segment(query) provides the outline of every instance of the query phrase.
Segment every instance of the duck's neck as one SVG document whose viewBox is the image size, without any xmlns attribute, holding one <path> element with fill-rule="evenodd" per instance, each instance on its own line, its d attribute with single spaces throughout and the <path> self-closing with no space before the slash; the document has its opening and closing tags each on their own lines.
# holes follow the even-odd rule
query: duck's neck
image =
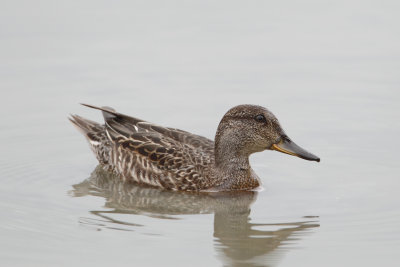
<svg viewBox="0 0 400 267">
<path fill-rule="evenodd" d="M 237 170 L 250 170 L 249 158 L 249 154 L 243 152 L 240 148 L 231 144 L 220 143 L 215 145 L 215 164 L 218 168 L 232 171 Z"/>
<path fill-rule="evenodd" d="M 215 141 L 215 147 L 214 151 L 215 155 L 215 168 L 217 171 L 218 180 L 223 181 L 219 188 L 230 189 L 251 189 L 259 186 L 258 178 L 252 170 L 249 161 L 249 157 L 250 153 L 244 148 L 242 143 L 233 136 L 222 136 L 217 133 Z"/>
</svg>

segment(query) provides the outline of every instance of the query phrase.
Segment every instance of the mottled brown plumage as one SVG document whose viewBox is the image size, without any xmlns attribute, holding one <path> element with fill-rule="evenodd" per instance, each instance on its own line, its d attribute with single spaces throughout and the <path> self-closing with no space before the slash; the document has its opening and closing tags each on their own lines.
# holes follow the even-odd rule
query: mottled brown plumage
<svg viewBox="0 0 400 267">
<path fill-rule="evenodd" d="M 310 160 L 320 161 L 317 157 L 297 147 L 293 150 L 294 143 L 287 137 L 273 114 L 263 107 L 252 105 L 242 105 L 234 107 L 226 113 L 219 125 L 214 142 L 206 138 L 177 129 L 163 127 L 132 117 L 121 114 L 108 107 L 101 108 L 89 105 L 84 105 L 102 111 L 105 121 L 105 126 L 72 114 L 71 121 L 87 138 L 100 164 L 106 169 L 118 174 L 123 180 L 172 190 L 191 191 L 209 191 L 248 190 L 256 188 L 260 185 L 259 179 L 249 165 L 249 154 L 267 149 L 274 149 Z"/>
</svg>

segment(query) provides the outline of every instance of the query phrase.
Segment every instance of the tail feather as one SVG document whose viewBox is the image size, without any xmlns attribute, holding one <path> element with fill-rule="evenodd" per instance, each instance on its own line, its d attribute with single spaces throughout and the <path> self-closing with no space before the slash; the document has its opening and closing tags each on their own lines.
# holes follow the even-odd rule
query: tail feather
<svg viewBox="0 0 400 267">
<path fill-rule="evenodd" d="M 69 119 L 78 130 L 79 131 L 85 136 L 92 145 L 95 143 L 99 142 L 104 141 L 105 137 L 106 137 L 105 133 L 105 129 L 104 126 L 96 122 L 89 120 L 77 115 L 72 115 L 71 113 L 71 117 Z"/>
<path fill-rule="evenodd" d="M 107 138 L 104 125 L 98 123 L 84 118 L 77 115 L 72 115 L 69 119 L 73 124 L 86 138 L 89 143 L 91 148 L 99 162 L 102 164 L 108 164 L 110 146 L 108 136 Z"/>
<path fill-rule="evenodd" d="M 99 124 L 99 123 L 86 119 L 77 115 L 75 115 L 71 114 L 69 119 L 73 124 L 81 133 L 85 135 L 102 125 Z"/>
</svg>

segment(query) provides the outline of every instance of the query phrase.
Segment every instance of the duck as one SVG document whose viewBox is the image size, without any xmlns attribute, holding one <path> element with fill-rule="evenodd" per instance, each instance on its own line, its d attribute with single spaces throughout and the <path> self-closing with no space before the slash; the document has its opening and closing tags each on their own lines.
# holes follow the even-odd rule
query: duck
<svg viewBox="0 0 400 267">
<path fill-rule="evenodd" d="M 72 123 L 85 137 L 89 143 L 90 147 L 103 169 L 117 175 L 122 181 L 174 191 L 201 191 L 210 192 L 247 190 L 257 190 L 261 185 L 260 179 L 250 165 L 249 158 L 251 154 L 267 150 L 273 150 L 301 158 L 306 160 L 320 162 L 320 158 L 297 145 L 286 134 L 275 115 L 266 108 L 256 105 L 245 104 L 236 106 L 227 111 L 218 125 L 214 141 L 202 136 L 175 128 L 165 127 L 123 114 L 110 107 L 100 107 L 87 104 L 81 104 L 87 107 L 100 110 L 104 118 L 104 124 L 89 120 L 78 115 L 73 115 L 69 118 Z"/>
</svg>

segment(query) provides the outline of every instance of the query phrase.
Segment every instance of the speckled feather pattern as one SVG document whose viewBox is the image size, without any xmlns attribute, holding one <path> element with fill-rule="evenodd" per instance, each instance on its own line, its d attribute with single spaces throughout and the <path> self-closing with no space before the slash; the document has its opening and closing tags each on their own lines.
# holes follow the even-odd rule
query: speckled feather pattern
<svg viewBox="0 0 400 267">
<path fill-rule="evenodd" d="M 251 167 L 249 161 L 249 156 L 253 153 L 272 148 L 281 152 L 297 156 L 296 151 L 300 153 L 300 157 L 310 160 L 320 161 L 319 158 L 295 145 L 286 135 L 275 116 L 264 107 L 253 105 L 241 105 L 231 108 L 223 117 L 216 132 L 215 141 L 178 129 L 164 127 L 116 112 L 114 109 L 106 107 L 101 108 L 89 105 L 84 105 L 102 111 L 105 122 L 104 126 L 76 115 L 72 115 L 71 122 L 84 134 L 103 169 L 111 171 L 120 176 L 122 180 L 171 190 L 188 191 L 214 191 L 251 190 L 257 188 L 260 184 L 260 180 Z M 295 151 L 290 151 L 291 146 Z M 277 147 L 280 144 L 283 148 Z"/>
<path fill-rule="evenodd" d="M 172 190 L 197 191 L 212 186 L 212 181 L 208 177 L 209 168 L 213 161 L 214 142 L 206 138 L 177 129 L 163 127 L 118 113 L 108 108 L 103 108 L 106 124 L 102 125 L 73 114 L 72 121 L 85 135 L 100 164 L 106 169 L 118 174 L 124 180 Z"/>
</svg>

